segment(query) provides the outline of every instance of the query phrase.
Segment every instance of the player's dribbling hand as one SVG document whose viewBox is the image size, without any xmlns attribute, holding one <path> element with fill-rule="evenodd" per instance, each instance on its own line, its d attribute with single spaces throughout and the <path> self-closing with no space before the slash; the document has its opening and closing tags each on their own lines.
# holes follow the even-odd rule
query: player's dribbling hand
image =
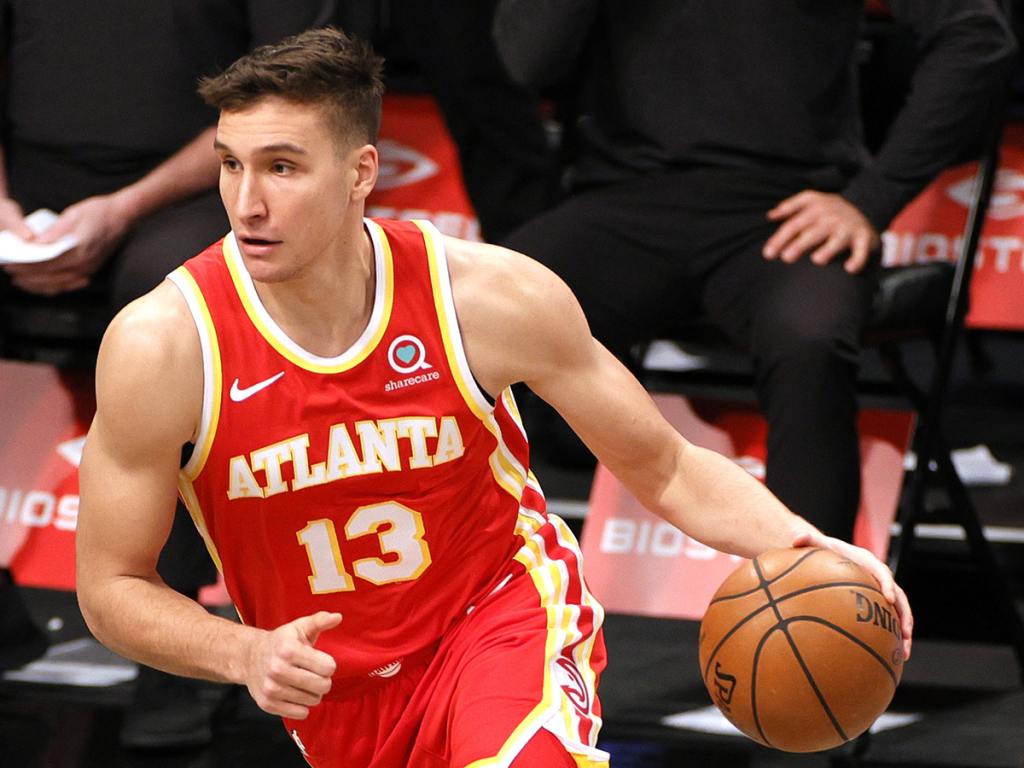
<svg viewBox="0 0 1024 768">
<path fill-rule="evenodd" d="M 813 546 L 832 550 L 861 566 L 876 578 L 883 596 L 895 606 L 899 616 L 903 646 L 904 661 L 910 658 L 914 620 L 908 600 L 904 591 L 895 581 L 889 568 L 869 551 L 839 539 L 827 536 L 817 531 L 808 531 L 798 535 L 791 544 L 795 547 Z"/>
<path fill-rule="evenodd" d="M 308 716 L 310 708 L 318 704 L 331 687 L 331 678 L 336 668 L 336 661 L 332 656 L 315 648 L 315 643 L 322 632 L 337 627 L 343 618 L 339 613 L 318 612 L 295 620 L 270 631 L 261 633 L 249 650 L 246 686 L 258 706 L 268 713 L 300 721 Z"/>
</svg>

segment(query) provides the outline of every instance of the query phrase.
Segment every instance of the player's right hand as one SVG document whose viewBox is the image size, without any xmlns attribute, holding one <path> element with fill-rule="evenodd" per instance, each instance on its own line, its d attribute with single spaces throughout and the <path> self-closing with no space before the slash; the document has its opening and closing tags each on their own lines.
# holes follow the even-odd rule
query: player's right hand
<svg viewBox="0 0 1024 768">
<path fill-rule="evenodd" d="M 308 716 L 310 708 L 318 704 L 331 687 L 331 680 L 336 668 L 336 661 L 332 656 L 315 648 L 315 643 L 322 632 L 337 627 L 343 618 L 339 613 L 318 612 L 312 615 L 299 618 L 272 631 L 261 632 L 249 648 L 246 681 L 246 686 L 258 706 L 268 713 L 300 721 Z"/>
<path fill-rule="evenodd" d="M 831 550 L 855 562 L 876 578 L 883 596 L 895 607 L 900 620 L 903 643 L 903 661 L 910 660 L 914 622 L 913 614 L 906 593 L 895 581 L 892 571 L 872 553 L 866 549 L 836 538 L 827 536 L 816 530 L 810 530 L 799 534 L 791 545 L 795 547 L 813 546 Z"/>
</svg>

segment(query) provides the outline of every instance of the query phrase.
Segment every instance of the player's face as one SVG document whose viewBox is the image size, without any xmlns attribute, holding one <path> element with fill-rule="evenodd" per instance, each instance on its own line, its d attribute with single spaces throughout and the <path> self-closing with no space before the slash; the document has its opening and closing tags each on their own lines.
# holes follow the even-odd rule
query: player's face
<svg viewBox="0 0 1024 768">
<path fill-rule="evenodd" d="M 292 103 L 278 98 L 268 98 L 244 109 L 223 112 L 218 123 L 216 148 L 221 160 L 220 191 L 227 213 L 248 270 L 257 281 L 276 282 L 296 276 L 308 265 L 351 248 L 352 221 L 361 222 L 362 203 L 376 179 L 376 152 L 372 146 L 342 146 L 319 106 Z"/>
</svg>

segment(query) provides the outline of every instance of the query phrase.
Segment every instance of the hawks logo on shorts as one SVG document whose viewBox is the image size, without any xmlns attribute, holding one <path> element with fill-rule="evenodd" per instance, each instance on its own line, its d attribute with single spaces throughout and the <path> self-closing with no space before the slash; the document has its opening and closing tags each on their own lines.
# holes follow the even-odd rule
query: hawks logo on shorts
<svg viewBox="0 0 1024 768">
<path fill-rule="evenodd" d="M 591 707 L 591 697 L 586 683 L 576 664 L 569 658 L 562 657 L 555 661 L 561 688 L 566 697 L 580 715 L 590 716 Z"/>
</svg>

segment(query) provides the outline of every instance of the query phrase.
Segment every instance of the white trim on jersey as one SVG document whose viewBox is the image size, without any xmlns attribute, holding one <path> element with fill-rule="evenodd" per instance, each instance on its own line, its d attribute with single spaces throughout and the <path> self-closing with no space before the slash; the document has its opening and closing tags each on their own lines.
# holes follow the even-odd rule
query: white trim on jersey
<svg viewBox="0 0 1024 768">
<path fill-rule="evenodd" d="M 358 339 L 340 355 L 333 357 L 323 357 L 308 351 L 288 336 L 266 309 L 257 292 L 252 278 L 245 266 L 233 232 L 226 235 L 224 247 L 225 258 L 230 261 L 240 279 L 241 287 L 244 292 L 243 300 L 255 313 L 267 332 L 293 356 L 314 366 L 333 368 L 345 365 L 364 352 L 380 330 L 386 308 L 386 295 L 389 279 L 379 225 L 365 218 L 364 225 L 373 245 L 376 280 L 372 311 L 369 321 Z"/>
<path fill-rule="evenodd" d="M 485 413 L 492 413 L 494 408 L 489 399 L 481 390 L 469 366 L 462 341 L 452 290 L 445 247 L 440 231 L 428 220 L 415 220 L 425 237 L 429 237 L 433 248 L 438 272 L 438 286 L 440 290 L 448 327 L 450 331 L 449 336 L 456 361 L 465 387 L 476 405 Z"/>
<path fill-rule="evenodd" d="M 191 275 L 182 267 L 168 274 L 167 278 L 181 292 L 198 331 L 202 353 L 203 397 L 198 434 L 188 461 L 181 470 L 190 478 L 195 478 L 202 468 L 202 464 L 208 454 L 207 450 L 218 408 L 215 376 L 215 372 L 220 369 L 220 360 L 215 358 L 217 343 L 215 332 L 210 325 L 208 310 L 205 306 L 205 300 Z"/>
</svg>

